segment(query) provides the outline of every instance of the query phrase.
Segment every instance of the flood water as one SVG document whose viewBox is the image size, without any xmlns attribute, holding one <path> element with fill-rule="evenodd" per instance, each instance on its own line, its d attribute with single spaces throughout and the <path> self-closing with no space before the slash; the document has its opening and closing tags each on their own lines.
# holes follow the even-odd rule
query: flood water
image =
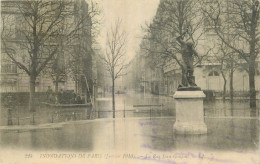
<svg viewBox="0 0 260 164">
<path fill-rule="evenodd" d="M 220 100 L 210 102 L 204 101 L 205 115 L 205 122 L 209 132 L 205 135 L 180 136 L 173 133 L 173 125 L 175 121 L 175 114 L 174 101 L 172 97 L 151 95 L 133 94 L 116 95 L 116 120 L 112 119 L 111 97 L 98 98 L 95 107 L 98 117 L 94 120 L 88 120 L 84 117 L 88 110 L 85 108 L 77 108 L 55 109 L 44 107 L 39 108 L 39 113 L 46 113 L 44 114 L 35 116 L 36 125 L 47 120 L 50 122 L 54 120 L 54 124 L 56 123 L 70 121 L 74 120 L 75 122 L 65 124 L 57 128 L 38 129 L 30 130 L 23 129 L 7 130 L 0 130 L 0 148 L 15 148 L 41 150 L 64 150 L 93 151 L 100 150 L 109 151 L 110 149 L 130 151 L 132 150 L 149 151 L 161 151 L 165 152 L 184 149 L 196 149 L 220 151 L 230 150 L 237 151 L 255 151 L 259 149 L 259 132 L 260 128 L 259 121 L 259 109 L 252 110 L 248 107 L 250 102 L 244 101 L 235 101 L 232 105 L 228 100 L 224 103 Z M 8 121 L 8 114 L 3 111 L 6 109 L 1 109 L 1 121 L 2 125 L 6 125 Z M 63 113 L 64 117 L 57 121 L 56 115 L 51 115 L 54 111 Z M 23 108 L 17 108 L 21 114 L 20 117 L 26 117 L 26 113 Z M 76 120 L 72 112 L 77 113 Z M 76 122 L 80 120 L 87 120 L 84 122 Z M 78 113 L 82 113 L 82 119 Z"/>
<path fill-rule="evenodd" d="M 84 120 L 89 119 L 90 115 L 91 107 L 52 107 L 41 105 L 36 108 L 36 113 L 29 112 L 28 107 L 20 106 L 16 106 L 10 109 L 2 107 L 0 114 L 0 126 L 13 125 L 27 125 L 34 124 L 53 123 L 70 121 L 77 120 Z M 141 93 L 131 92 L 127 94 L 116 94 L 115 99 L 116 103 L 115 108 L 115 114 L 116 118 L 143 117 L 152 117 L 175 116 L 175 102 L 173 97 L 162 96 L 149 94 L 145 95 Z M 234 100 L 234 103 L 231 104 L 229 100 L 224 102 L 221 100 L 208 101 L 204 100 L 204 109 L 205 117 L 259 117 L 259 108 L 252 111 L 249 107 L 249 100 Z M 95 118 L 113 118 L 112 101 L 111 97 L 103 97 L 101 98 L 97 98 L 95 103 L 94 110 L 93 114 Z M 256 105 L 259 107 L 259 99 Z"/>
<path fill-rule="evenodd" d="M 208 134 L 204 135 L 194 135 L 190 136 L 176 135 L 173 132 L 173 125 L 175 120 L 171 118 L 160 118 L 144 119 L 126 118 L 128 119 L 110 120 L 104 120 L 94 121 L 82 124 L 68 124 L 60 128 L 31 130 L 17 130 L 1 131 L 0 144 L 1 148 L 13 148 L 41 150 L 64 150 L 91 151 L 115 149 L 129 151 L 137 149 L 141 151 L 143 150 L 168 151 L 190 149 L 212 150 L 255 151 L 259 149 L 259 120 L 253 119 L 206 119 L 205 122 L 208 128 Z"/>
</svg>

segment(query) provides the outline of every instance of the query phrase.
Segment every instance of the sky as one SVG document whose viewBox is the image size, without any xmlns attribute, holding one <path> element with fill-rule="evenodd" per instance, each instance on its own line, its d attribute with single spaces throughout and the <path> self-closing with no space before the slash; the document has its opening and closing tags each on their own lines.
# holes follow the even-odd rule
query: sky
<svg viewBox="0 0 260 164">
<path fill-rule="evenodd" d="M 127 35 L 127 45 L 126 54 L 128 57 L 128 59 L 132 59 L 137 51 L 138 51 L 140 42 L 143 35 L 143 31 L 141 27 L 145 25 L 145 22 L 151 22 L 156 13 L 157 8 L 160 0 L 102 0 L 101 2 L 103 10 L 104 17 L 103 19 L 103 23 L 100 36 L 100 44 L 103 49 L 105 48 L 106 40 L 105 42 L 106 34 L 107 30 L 110 29 L 112 24 L 115 24 L 115 22 L 118 18 L 122 20 L 122 26 L 125 31 L 126 31 Z"/>
</svg>

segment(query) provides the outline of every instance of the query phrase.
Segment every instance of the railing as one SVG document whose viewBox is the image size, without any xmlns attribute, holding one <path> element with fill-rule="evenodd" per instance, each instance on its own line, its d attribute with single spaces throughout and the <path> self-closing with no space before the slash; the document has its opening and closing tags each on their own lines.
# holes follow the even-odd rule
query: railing
<svg viewBox="0 0 260 164">
<path fill-rule="evenodd" d="M 170 115 L 170 112 L 166 110 L 163 109 L 163 104 L 142 104 L 140 105 L 133 105 L 133 107 L 138 108 L 142 108 L 142 109 L 138 109 L 138 111 L 142 113 L 146 113 L 149 112 L 150 119 L 150 121 L 153 116 L 152 114 L 157 113 L 157 116 L 159 112 L 159 116 L 162 116 L 162 114 L 165 115 Z M 161 107 L 158 109 L 154 109 L 154 107 Z M 147 109 L 143 109 L 144 108 L 149 108 Z"/>
<path fill-rule="evenodd" d="M 2 117 L 2 125 L 33 125 L 45 123 L 53 123 L 71 121 L 81 120 L 85 120 L 90 119 L 90 113 L 88 112 L 76 111 L 68 111 L 40 112 L 41 113 L 34 112 L 27 115 L 23 114 L 23 115 L 16 112 L 11 112 L 11 109 L 8 109 L 7 117 L 5 116 Z M 116 110 L 115 113 L 115 118 L 120 118 L 139 117 L 150 117 L 150 119 L 154 117 L 169 116 L 170 114 L 171 113 L 167 110 L 163 109 L 156 109 L 151 108 L 147 109 L 143 109 L 121 110 Z M 100 111 L 96 110 L 98 111 L 91 111 L 95 118 L 113 118 L 113 111 L 110 110 L 106 111 Z"/>
<path fill-rule="evenodd" d="M 23 113 L 18 111 L 11 108 L 6 108 L 7 112 L 2 112 L 1 121 L 1 125 L 31 125 L 47 123 L 53 123 L 69 121 L 81 120 L 85 120 L 89 119 L 90 115 L 90 111 L 88 110 L 67 110 L 45 111 L 29 112 Z"/>
<path fill-rule="evenodd" d="M 51 111 L 53 110 L 45 111 L 39 111 L 31 113 L 29 112 L 26 113 L 21 111 L 20 112 L 11 108 L 3 109 L 7 112 L 1 112 L 1 120 L 0 118 L 1 123 L 0 125 L 33 125 L 47 123 L 54 123 L 70 121 L 83 120 L 102 118 L 113 118 L 113 110 L 93 110 L 90 114 L 90 109 L 80 109 L 82 110 L 77 109 L 71 110 L 72 109 L 66 110 L 59 110 Z M 151 119 L 155 117 L 174 116 L 173 109 L 166 108 L 162 105 L 134 105 L 132 109 L 116 110 L 115 113 L 115 118 L 120 118 L 143 117 L 148 117 Z M 241 108 L 232 108 L 233 112 L 239 111 L 243 111 L 245 113 L 241 116 L 246 116 L 255 117 L 259 118 L 259 107 L 252 111 L 248 108 Z M 210 115 L 215 116 L 219 116 L 218 112 L 223 110 L 223 108 L 218 108 L 204 107 L 204 116 L 208 116 Z M 228 108 L 227 111 L 232 110 Z"/>
<path fill-rule="evenodd" d="M 95 118 L 112 118 L 113 116 L 113 112 L 115 112 L 115 118 L 119 118 L 136 117 L 150 117 L 150 120 L 152 117 L 169 116 L 173 114 L 167 109 L 163 108 L 163 104 L 159 104 L 161 105 L 133 105 L 133 107 L 132 109 L 114 110 L 116 111 L 110 110 L 98 110 L 92 111 L 92 115 L 93 114 Z"/>
</svg>

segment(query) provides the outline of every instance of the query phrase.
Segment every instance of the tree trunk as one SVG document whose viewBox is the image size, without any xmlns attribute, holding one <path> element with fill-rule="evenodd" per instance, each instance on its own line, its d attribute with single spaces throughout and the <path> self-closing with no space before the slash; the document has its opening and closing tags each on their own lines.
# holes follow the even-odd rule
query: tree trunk
<svg viewBox="0 0 260 164">
<path fill-rule="evenodd" d="M 86 102 L 84 103 L 87 103 L 87 97 L 89 96 L 90 101 L 92 105 L 91 109 L 90 110 L 90 118 L 94 118 L 92 117 L 94 116 L 92 111 L 95 111 L 95 101 L 92 96 L 91 93 L 89 82 L 88 82 L 86 74 L 84 75 L 86 86 L 86 90 L 85 94 L 86 92 L 85 100 Z"/>
<path fill-rule="evenodd" d="M 221 71 L 222 76 L 224 81 L 223 90 L 223 92 L 222 99 L 224 103 L 226 99 L 226 85 L 227 81 L 223 71 Z"/>
<path fill-rule="evenodd" d="M 113 114 L 113 118 L 115 118 L 115 81 L 112 77 L 112 106 Z"/>
<path fill-rule="evenodd" d="M 250 33 L 251 31 L 250 37 L 251 35 L 250 48 L 250 54 L 249 71 L 249 78 L 250 96 L 250 108 L 256 108 L 256 99 L 255 82 L 255 60 L 257 59 L 256 48 L 258 38 L 257 37 L 258 33 L 257 26 L 258 28 L 259 11 L 259 5 L 258 7 L 259 2 L 254 2 L 254 6 L 252 12 Z"/>
<path fill-rule="evenodd" d="M 34 112 L 35 110 L 35 88 L 36 80 L 36 76 L 32 75 L 30 77 L 30 88 L 29 103 L 29 108 L 30 112 Z"/>
<path fill-rule="evenodd" d="M 233 102 L 234 93 L 233 84 L 233 76 L 234 70 L 233 65 L 233 61 L 231 61 L 230 77 L 230 100 L 232 104 Z"/>
<path fill-rule="evenodd" d="M 89 102 L 89 98 L 87 97 L 90 97 L 88 93 L 88 90 L 86 88 L 85 93 L 85 103 L 88 103 Z"/>
<path fill-rule="evenodd" d="M 59 82 L 58 81 L 58 77 L 56 77 L 55 82 L 55 93 L 58 94 L 58 88 Z"/>
<path fill-rule="evenodd" d="M 249 67 L 249 79 L 250 95 L 250 108 L 256 108 L 256 98 L 255 83 L 255 69 L 254 64 L 250 64 Z"/>
<path fill-rule="evenodd" d="M 58 78 L 56 75 L 55 84 L 55 103 L 58 104 L 59 103 L 58 96 L 58 87 L 59 83 Z"/>
</svg>

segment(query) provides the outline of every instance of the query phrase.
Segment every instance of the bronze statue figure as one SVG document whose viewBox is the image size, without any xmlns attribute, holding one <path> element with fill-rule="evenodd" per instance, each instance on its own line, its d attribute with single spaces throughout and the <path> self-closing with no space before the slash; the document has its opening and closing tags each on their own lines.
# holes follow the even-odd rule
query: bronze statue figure
<svg viewBox="0 0 260 164">
<path fill-rule="evenodd" d="M 199 60 L 200 61 L 198 54 L 194 48 L 194 46 L 193 42 L 188 41 L 184 40 L 184 36 L 188 33 L 188 30 L 186 30 L 183 34 L 176 38 L 178 43 L 181 45 L 181 52 L 183 61 L 182 70 L 182 83 L 179 87 L 178 89 L 183 88 L 198 88 L 195 82 L 195 77 L 193 76 L 194 68 L 193 64 L 194 58 L 195 55 Z"/>
</svg>

